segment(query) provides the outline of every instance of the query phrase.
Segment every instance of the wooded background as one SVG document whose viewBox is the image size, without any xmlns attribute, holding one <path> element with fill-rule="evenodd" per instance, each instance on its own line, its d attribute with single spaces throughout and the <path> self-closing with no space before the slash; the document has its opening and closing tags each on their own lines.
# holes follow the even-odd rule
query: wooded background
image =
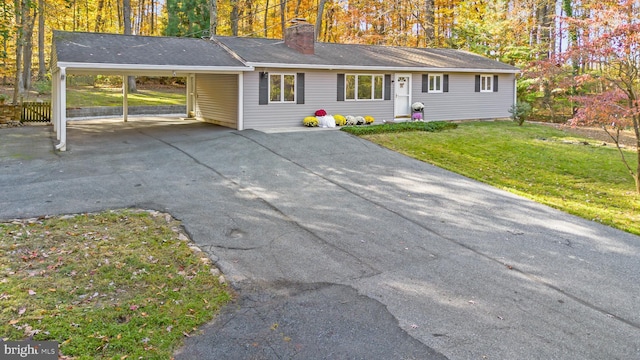
<svg viewBox="0 0 640 360">
<path fill-rule="evenodd" d="M 36 85 L 47 82 L 52 30 L 119 33 L 138 35 L 200 37 L 208 37 L 213 34 L 224 35 L 279 38 L 290 20 L 301 17 L 316 25 L 316 35 L 319 41 L 345 43 L 379 44 L 415 47 L 444 47 L 466 50 L 518 66 L 524 70 L 519 87 L 520 98 L 534 104 L 552 118 L 561 113 L 576 111 L 569 97 L 576 92 L 576 85 L 562 82 L 562 77 L 574 77 L 590 71 L 602 71 L 605 57 L 595 58 L 572 51 L 583 48 L 596 37 L 602 35 L 611 24 L 598 20 L 606 10 L 626 14 L 626 24 L 638 22 L 638 1 L 622 0 L 228 0 L 10 0 L 0 4 L 0 82 L 15 88 L 14 98 Z"/>
</svg>

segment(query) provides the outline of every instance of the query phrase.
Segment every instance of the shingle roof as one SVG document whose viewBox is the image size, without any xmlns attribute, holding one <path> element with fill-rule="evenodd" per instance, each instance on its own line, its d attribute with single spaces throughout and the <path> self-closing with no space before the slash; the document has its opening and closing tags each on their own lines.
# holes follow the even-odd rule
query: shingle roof
<svg viewBox="0 0 640 360">
<path fill-rule="evenodd" d="M 190 38 L 139 36 L 115 34 L 54 31 L 54 44 L 57 54 L 57 62 L 112 64 L 185 66 L 234 67 L 245 66 L 242 62 L 235 58 L 223 48 L 214 44 L 209 40 Z"/>
<path fill-rule="evenodd" d="M 273 66 L 307 68 L 341 68 L 345 69 L 372 68 L 419 70 L 441 69 L 466 71 L 481 70 L 508 72 L 518 72 L 517 68 L 488 58 L 460 50 L 329 43 L 315 42 L 315 54 L 305 55 L 285 45 L 283 40 L 274 39 L 216 36 L 211 40 L 188 38 L 143 36 L 99 33 L 54 31 L 54 60 L 59 63 L 102 64 L 117 64 L 131 67 L 144 66 L 164 67 L 179 66 L 184 70 L 193 67 L 222 68 L 245 68 L 250 70 L 252 66 Z"/>
<path fill-rule="evenodd" d="M 400 47 L 373 45 L 341 44 L 316 42 L 314 55 L 305 55 L 287 46 L 283 40 L 259 38 L 249 38 L 217 36 L 213 38 L 222 43 L 251 65 L 258 67 L 260 63 L 267 64 L 272 64 L 327 67 L 367 67 L 406 68 L 499 70 L 509 72 L 518 72 L 517 68 L 507 64 L 478 55 L 464 51 L 449 49 Z"/>
</svg>

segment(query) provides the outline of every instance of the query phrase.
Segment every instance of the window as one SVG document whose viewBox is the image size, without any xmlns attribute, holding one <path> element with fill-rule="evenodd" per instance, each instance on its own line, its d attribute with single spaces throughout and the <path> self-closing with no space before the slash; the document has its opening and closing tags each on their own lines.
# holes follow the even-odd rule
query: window
<svg viewBox="0 0 640 360">
<path fill-rule="evenodd" d="M 493 92 L 493 76 L 491 75 L 480 75 L 480 92 Z"/>
<path fill-rule="evenodd" d="M 345 100 L 383 100 L 384 80 L 384 75 L 357 75 L 347 74 L 345 77 Z"/>
<path fill-rule="evenodd" d="M 439 93 L 443 92 L 443 78 L 442 74 L 429 74 L 428 83 L 428 92 L 431 93 Z"/>
<path fill-rule="evenodd" d="M 286 102 L 295 102 L 296 100 L 295 96 L 296 96 L 295 86 L 296 82 L 296 74 L 269 74 L 269 103 Z"/>
</svg>

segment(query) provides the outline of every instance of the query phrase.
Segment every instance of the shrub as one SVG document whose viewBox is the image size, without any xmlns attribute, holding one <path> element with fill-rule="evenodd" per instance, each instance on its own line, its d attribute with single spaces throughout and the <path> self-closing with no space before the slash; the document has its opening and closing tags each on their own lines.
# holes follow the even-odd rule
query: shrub
<svg viewBox="0 0 640 360">
<path fill-rule="evenodd" d="M 532 108 L 529 103 L 525 102 L 518 101 L 516 104 L 512 105 L 509 111 L 511 114 L 511 119 L 515 122 L 520 126 L 522 125 L 528 116 L 531 112 Z"/>
<path fill-rule="evenodd" d="M 364 117 L 365 123 L 368 124 L 372 124 L 374 122 L 374 118 L 375 117 L 368 115 Z"/>
<path fill-rule="evenodd" d="M 356 125 L 356 119 L 355 117 L 351 115 L 347 115 L 345 119 L 346 119 L 346 125 Z"/>
<path fill-rule="evenodd" d="M 44 78 L 33 83 L 33 87 L 36 91 L 37 93 L 41 95 L 46 94 L 50 94 L 51 92 L 51 80 L 47 78 Z"/>
<path fill-rule="evenodd" d="M 304 118 L 303 121 L 304 126 L 311 127 L 317 127 L 318 125 L 318 121 L 316 117 L 314 116 L 308 116 Z"/>
<path fill-rule="evenodd" d="M 334 118 L 337 126 L 344 126 L 346 123 L 346 119 L 344 116 L 337 114 L 339 115 L 334 115 Z"/>
<path fill-rule="evenodd" d="M 360 116 L 357 116 L 355 117 L 356 125 L 361 125 L 365 123 L 365 121 L 364 117 Z"/>
<path fill-rule="evenodd" d="M 365 127 L 355 126 L 347 126 L 342 128 L 341 130 L 358 136 L 374 134 L 391 133 L 397 132 L 418 131 L 432 132 L 445 130 L 448 129 L 455 129 L 458 125 L 454 123 L 442 121 L 434 121 L 432 122 L 413 122 L 391 123 L 379 124 Z"/>
</svg>

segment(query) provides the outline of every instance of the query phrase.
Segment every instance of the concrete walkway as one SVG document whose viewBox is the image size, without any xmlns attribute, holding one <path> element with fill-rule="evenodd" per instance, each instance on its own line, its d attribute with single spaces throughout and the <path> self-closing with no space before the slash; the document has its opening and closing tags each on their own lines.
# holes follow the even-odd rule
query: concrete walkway
<svg viewBox="0 0 640 360">
<path fill-rule="evenodd" d="M 175 359 L 629 359 L 640 359 L 640 238 L 563 213 L 398 154 L 342 132 L 321 130 L 279 133 L 228 130 L 207 124 L 157 120 L 109 121 L 69 123 L 69 152 L 55 153 L 50 127 L 26 127 L 0 130 L 0 219 L 98 211 L 111 208 L 138 207 L 168 211 L 182 221 L 194 241 L 209 254 L 238 290 L 240 297 L 198 336 L 188 338 Z"/>
</svg>

